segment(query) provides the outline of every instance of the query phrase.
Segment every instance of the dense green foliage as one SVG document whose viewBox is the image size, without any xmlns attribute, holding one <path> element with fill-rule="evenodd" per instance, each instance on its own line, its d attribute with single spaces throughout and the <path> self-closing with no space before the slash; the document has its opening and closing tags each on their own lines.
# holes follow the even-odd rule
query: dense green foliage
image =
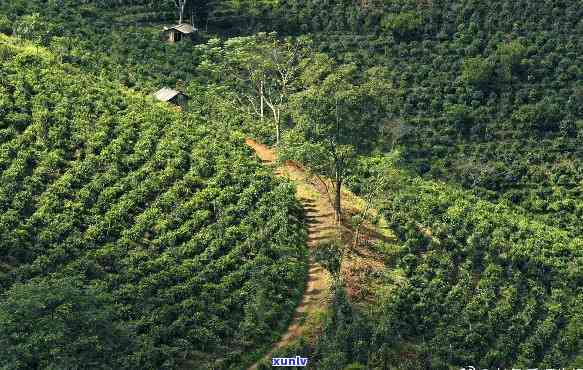
<svg viewBox="0 0 583 370">
<path fill-rule="evenodd" d="M 0 112 L 1 118 L 0 185 L 0 329 L 1 357 L 9 368 L 60 367 L 72 358 L 107 367 L 149 368 L 174 367 L 193 361 L 225 368 L 240 363 L 287 324 L 283 318 L 295 305 L 305 273 L 303 218 L 290 185 L 274 179 L 243 147 L 241 138 L 212 128 L 219 123 L 206 121 L 196 113 L 185 114 L 90 75 L 84 75 L 68 64 L 57 68 L 57 57 L 41 48 L 0 36 Z M 68 281 L 70 275 L 81 276 L 80 280 Z M 94 346 L 95 354 L 84 352 Z M 24 319 L 28 326 L 17 324 Z"/>
<path fill-rule="evenodd" d="M 241 352 L 270 341 L 265 335 L 287 324 L 277 316 L 290 310 L 302 274 L 302 231 L 288 217 L 299 217 L 290 187 L 271 179 L 225 131 L 241 127 L 268 141 L 274 141 L 273 127 L 236 108 L 264 77 L 243 82 L 228 69 L 230 58 L 254 68 L 267 62 L 269 74 L 278 74 L 273 62 L 253 50 L 271 50 L 271 44 L 246 43 L 262 39 L 212 40 L 204 45 L 159 43 L 160 24 L 174 21 L 173 4 L 148 1 L 14 1 L 0 3 L 0 33 L 11 33 L 47 48 L 0 46 L 1 181 L 0 188 L 0 281 L 4 295 L 0 305 L 0 333 L 17 331 L 19 319 L 45 325 L 47 312 L 36 312 L 29 296 L 54 308 L 59 320 L 40 335 L 54 332 L 58 341 L 70 335 L 76 344 L 58 353 L 63 362 L 91 344 L 113 353 L 111 366 L 177 366 L 199 360 L 225 367 L 241 363 Z M 307 354 L 318 368 L 442 368 L 466 366 L 552 368 L 583 365 L 583 240 L 583 70 L 583 4 L 579 1 L 480 0 L 290 1 L 220 1 L 209 3 L 198 24 L 225 36 L 277 30 L 283 36 L 311 35 L 313 51 L 327 54 L 341 70 L 348 65 L 360 75 L 384 80 L 383 90 L 375 96 L 390 111 L 384 119 L 367 119 L 366 134 L 360 133 L 361 168 L 349 168 L 346 183 L 359 193 L 376 165 L 370 154 L 398 148 L 403 156 L 379 207 L 398 235 L 401 249 L 387 257 L 389 267 L 404 277 L 399 283 L 385 277 L 392 290 L 372 306 L 353 307 L 338 286 L 319 343 L 301 343 L 286 354 Z M 182 86 L 194 97 L 193 112 L 185 122 L 178 113 L 157 106 L 105 79 L 148 93 L 163 85 Z M 332 114 L 325 95 L 315 106 L 282 105 L 281 128 L 294 136 L 301 120 L 314 121 L 314 115 Z M 36 337 L 21 343 L 6 335 L 0 341 L 11 349 L 6 361 L 33 361 L 41 366 L 46 358 L 31 358 L 26 346 L 42 346 Z M 300 80 L 282 101 L 298 101 L 319 89 L 322 80 Z M 95 323 L 70 328 L 76 321 L 62 314 L 73 301 L 81 319 L 95 316 Z M 102 340 L 105 333 L 117 333 L 124 348 Z M 62 286 L 62 294 L 51 296 L 42 290 Z M 307 74 L 322 72 L 316 62 Z M 89 342 L 79 332 L 95 333 Z M 246 55 L 237 45 L 254 49 Z M 63 69 L 50 67 L 64 61 Z"/>
<path fill-rule="evenodd" d="M 196 45 L 189 43 L 168 44 L 160 42 L 160 23 L 171 24 L 175 21 L 172 15 L 166 16 L 155 7 L 137 6 L 124 10 L 116 7 L 104 9 L 94 4 L 79 5 L 68 1 L 63 7 L 51 2 L 47 4 L 35 1 L 12 1 L 0 3 L 0 14 L 7 14 L 8 24 L 6 33 L 37 42 L 52 50 L 60 61 L 74 65 L 86 72 L 90 72 L 132 88 L 155 91 L 162 85 L 175 86 L 178 81 L 190 81 L 194 75 L 193 65 L 200 59 L 201 53 L 196 50 Z M 144 24 L 139 18 L 148 16 L 153 17 L 156 25 Z M 133 16 L 138 19 L 130 22 L 124 18 Z"/>
<path fill-rule="evenodd" d="M 3 334 L 0 338 L 1 345 L 0 358 L 4 368 L 101 368 L 124 368 L 124 356 L 129 356 L 136 348 L 136 342 L 126 324 L 122 321 L 118 310 L 123 307 L 115 304 L 112 296 L 93 286 L 84 286 L 82 280 L 69 277 L 58 279 L 50 277 L 23 283 L 16 283 L 7 294 L 6 300 L 0 301 L 0 329 Z"/>
<path fill-rule="evenodd" d="M 356 5 L 352 2 L 288 1 L 282 3 L 258 29 L 277 29 L 283 33 L 312 32 L 318 48 L 344 62 L 355 62 L 364 69 L 373 66 L 384 66 L 390 75 L 394 87 L 385 92 L 393 107 L 392 119 L 407 121 L 414 129 L 401 139 L 408 165 L 425 176 L 458 183 L 489 200 L 508 200 L 521 209 L 549 224 L 572 231 L 576 236 L 583 231 L 579 221 L 583 216 L 581 198 L 583 130 L 583 84 L 582 57 L 577 51 L 583 49 L 582 8 L 580 1 L 539 2 L 517 1 L 434 0 L 430 1 L 372 1 Z"/>
<path fill-rule="evenodd" d="M 503 205 L 495 205 L 441 183 L 431 182 L 395 173 L 385 191 L 389 194 L 381 210 L 396 232 L 402 244 L 398 250 L 387 256 L 390 266 L 406 279 L 395 279 L 390 272 L 381 278 L 391 287 L 388 294 L 381 294 L 377 305 L 355 307 L 346 301 L 343 290 L 336 288 L 331 309 L 324 321 L 325 325 L 315 344 L 301 342 L 282 351 L 281 356 L 300 354 L 309 357 L 315 367 L 325 369 L 349 368 L 353 365 L 357 368 L 444 369 L 472 365 L 478 368 L 535 368 L 580 367 L 583 363 L 583 309 L 583 239 L 570 237 L 568 232 L 529 220 Z M 377 165 L 378 161 L 367 161 L 365 170 L 369 171 Z"/>
<path fill-rule="evenodd" d="M 580 2 L 482 1 L 445 0 L 441 1 L 332 2 L 284 1 L 258 29 L 276 29 L 285 34 L 313 33 L 315 47 L 345 63 L 354 63 L 364 71 L 373 66 L 384 68 L 393 85 L 384 92 L 391 110 L 386 128 L 387 140 L 377 145 L 381 152 L 398 144 L 402 153 L 401 166 L 430 180 L 445 180 L 446 184 L 402 176 L 390 190 L 382 207 L 405 245 L 395 264 L 403 270 L 408 282 L 384 301 L 382 310 L 371 313 L 372 326 L 365 329 L 344 324 L 335 349 L 330 335 L 309 352 L 325 368 L 332 357 L 340 360 L 335 366 L 346 366 L 355 361 L 382 368 L 398 362 L 407 367 L 440 368 L 469 365 L 509 367 L 582 365 L 581 284 L 581 236 L 582 202 L 583 92 L 580 50 L 583 46 L 582 7 Z M 366 360 L 349 348 L 359 346 L 361 336 L 346 345 L 345 339 L 363 331 L 370 337 Z M 365 161 L 364 169 L 353 174 L 352 188 L 358 191 L 370 171 L 371 162 Z M 429 229 L 436 239 L 425 238 Z M 330 330 L 336 331 L 339 325 L 332 323 Z"/>
<path fill-rule="evenodd" d="M 427 183 L 420 180 L 404 180 L 396 182 L 389 193 L 390 197 L 384 212 L 405 242 L 399 264 L 408 278 L 408 284 L 387 300 L 382 318 L 385 335 L 397 335 L 418 344 L 419 354 L 426 356 L 429 366 L 436 368 L 451 364 L 475 363 L 482 367 L 555 367 L 561 364 L 580 366 L 582 361 L 583 333 L 582 320 L 583 284 L 583 239 L 571 239 L 567 232 L 535 222 L 513 212 L 506 207 L 479 200 L 441 184 Z M 432 231 L 431 239 L 420 234 L 420 226 Z"/>
</svg>

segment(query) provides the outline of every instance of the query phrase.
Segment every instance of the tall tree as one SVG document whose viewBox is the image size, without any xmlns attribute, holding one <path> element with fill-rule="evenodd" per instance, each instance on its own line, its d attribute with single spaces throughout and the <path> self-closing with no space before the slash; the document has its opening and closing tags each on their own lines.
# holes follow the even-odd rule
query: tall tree
<svg viewBox="0 0 583 370">
<path fill-rule="evenodd" d="M 384 111 L 383 103 L 380 99 L 379 87 L 385 87 L 382 78 L 364 78 L 357 75 L 357 67 L 353 65 L 336 66 L 328 57 L 320 57 L 306 72 L 303 81 L 311 85 L 305 90 L 292 96 L 292 110 L 295 126 L 287 136 L 283 156 L 298 160 L 314 172 L 330 178 L 333 184 L 333 204 L 336 220 L 340 222 L 342 213 L 341 200 L 342 186 L 358 154 L 368 150 L 377 138 Z"/>
<path fill-rule="evenodd" d="M 398 151 L 393 151 L 390 155 L 386 155 L 382 157 L 376 157 L 366 158 L 360 161 L 360 168 L 364 167 L 367 174 L 366 179 L 361 185 L 359 190 L 359 194 L 363 200 L 363 206 L 361 210 L 353 216 L 352 222 L 354 230 L 352 244 L 353 248 L 357 247 L 360 243 L 361 233 L 366 222 L 373 224 L 377 224 L 382 216 L 376 211 L 374 207 L 379 204 L 386 196 L 390 182 L 396 177 L 396 172 L 394 165 L 400 154 Z"/>
<path fill-rule="evenodd" d="M 260 33 L 254 36 L 231 38 L 224 45 L 217 59 L 220 65 L 220 79 L 236 89 L 237 93 L 234 97 L 235 104 L 263 122 L 266 120 L 266 110 L 271 111 L 271 122 L 274 126 L 276 142 L 279 146 L 281 135 L 282 115 L 286 112 L 290 96 L 300 88 L 299 79 L 306 65 L 303 61 L 307 59 L 311 52 L 309 39 L 305 38 L 279 40 L 275 33 Z"/>
</svg>

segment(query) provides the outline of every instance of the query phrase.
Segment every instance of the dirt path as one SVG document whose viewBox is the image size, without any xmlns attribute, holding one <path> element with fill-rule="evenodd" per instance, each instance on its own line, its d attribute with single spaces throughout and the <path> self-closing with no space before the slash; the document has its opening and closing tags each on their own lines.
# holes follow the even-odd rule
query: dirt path
<svg viewBox="0 0 583 370">
<path fill-rule="evenodd" d="M 315 187 L 307 182 L 305 172 L 299 165 L 289 162 L 275 169 L 276 175 L 288 178 L 297 185 L 297 197 L 302 203 L 306 211 L 309 225 L 308 246 L 312 249 L 316 247 L 319 242 L 335 236 L 334 216 L 332 208 Z M 307 315 L 327 305 L 327 300 L 331 282 L 328 272 L 320 266 L 310 257 L 308 277 L 304 295 L 294 314 L 291 324 L 278 342 L 274 344 L 271 351 L 265 355 L 263 359 L 249 368 L 249 370 L 254 370 L 262 360 L 269 359 L 276 350 L 289 344 L 299 337 L 303 331 L 303 321 Z M 248 138 L 245 143 L 255 150 L 258 157 L 266 164 L 272 164 L 276 159 L 276 153 L 271 149 Z"/>
<path fill-rule="evenodd" d="M 333 210 L 326 189 L 332 186 L 324 183 L 325 179 L 316 180 L 308 175 L 301 165 L 288 161 L 274 169 L 276 175 L 290 179 L 296 185 L 297 197 L 302 203 L 307 214 L 309 226 L 308 245 L 312 252 L 323 241 L 340 239 L 343 243 L 350 246 L 349 251 L 343 258 L 341 269 L 343 284 L 351 301 L 371 300 L 376 290 L 372 276 L 378 276 L 378 272 L 385 270 L 385 263 L 382 256 L 367 247 L 378 242 L 388 243 L 396 238 L 384 220 L 376 224 L 365 223 L 361 229 L 362 245 L 352 245 L 354 231 L 350 221 L 351 216 L 359 213 L 364 207 L 364 201 L 346 189 L 341 192 L 343 219 L 340 226 L 335 223 Z M 304 295 L 294 314 L 291 324 L 281 338 L 263 358 L 247 370 L 255 370 L 263 360 L 269 360 L 276 350 L 290 344 L 305 332 L 304 319 L 328 306 L 331 281 L 330 275 L 310 257 L 308 278 Z M 266 165 L 274 165 L 277 158 L 275 151 L 248 138 L 246 143 Z"/>
</svg>

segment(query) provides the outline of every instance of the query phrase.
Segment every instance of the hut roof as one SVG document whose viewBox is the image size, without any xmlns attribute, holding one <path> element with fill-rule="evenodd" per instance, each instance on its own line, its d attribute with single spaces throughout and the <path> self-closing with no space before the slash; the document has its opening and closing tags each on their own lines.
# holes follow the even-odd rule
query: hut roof
<svg viewBox="0 0 583 370">
<path fill-rule="evenodd" d="M 195 28 L 190 24 L 186 23 L 181 23 L 183 24 L 176 25 L 165 29 L 168 30 L 173 29 L 183 34 L 190 34 L 198 30 Z"/>
<path fill-rule="evenodd" d="M 165 102 L 167 102 L 179 95 L 183 95 L 186 96 L 186 95 L 179 91 L 165 87 L 161 89 L 154 94 L 154 97 L 158 100 Z"/>
</svg>

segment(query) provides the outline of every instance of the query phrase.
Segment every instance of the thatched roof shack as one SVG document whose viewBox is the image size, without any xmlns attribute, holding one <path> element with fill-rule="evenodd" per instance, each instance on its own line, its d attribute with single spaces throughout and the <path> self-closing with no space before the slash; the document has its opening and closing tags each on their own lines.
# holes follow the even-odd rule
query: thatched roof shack
<svg viewBox="0 0 583 370">
<path fill-rule="evenodd" d="M 170 27 L 164 27 L 164 39 L 170 42 L 176 42 L 180 41 L 185 38 L 192 39 L 198 30 L 190 24 L 186 23 L 181 24 Z"/>
<path fill-rule="evenodd" d="M 169 88 L 165 87 L 156 92 L 153 96 L 158 100 L 164 102 L 168 102 L 178 106 L 184 109 L 186 106 L 188 99 L 187 95 L 179 91 Z"/>
</svg>

